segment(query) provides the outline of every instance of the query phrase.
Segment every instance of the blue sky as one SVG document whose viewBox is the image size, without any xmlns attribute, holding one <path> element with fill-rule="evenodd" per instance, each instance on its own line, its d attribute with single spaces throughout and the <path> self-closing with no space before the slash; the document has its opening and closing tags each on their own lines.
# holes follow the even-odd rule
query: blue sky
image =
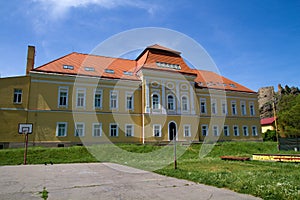
<svg viewBox="0 0 300 200">
<path fill-rule="evenodd" d="M 0 53 L 0 71 L 1 77 L 24 75 L 26 62 L 27 46 L 32 45 L 36 46 L 36 67 L 72 52 L 90 53 L 99 43 L 114 35 L 130 29 L 148 27 L 159 27 L 171 29 L 185 34 L 201 44 L 210 55 L 218 67 L 222 75 L 256 91 L 261 87 L 268 86 L 287 85 L 299 87 L 300 57 L 300 1 L 256 0 L 203 0 L 187 1 L 183 0 L 175 1 L 156 0 L 148 1 L 128 0 L 29 0 L 25 1 L 19 0 L 12 0 L 8 1 L 0 1 L 0 40 L 1 44 Z"/>
</svg>

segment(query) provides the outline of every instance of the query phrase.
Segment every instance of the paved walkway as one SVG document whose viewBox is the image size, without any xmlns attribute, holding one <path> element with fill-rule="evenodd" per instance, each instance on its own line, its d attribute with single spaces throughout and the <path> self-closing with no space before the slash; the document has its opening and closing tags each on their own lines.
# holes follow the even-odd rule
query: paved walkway
<svg viewBox="0 0 300 200">
<path fill-rule="evenodd" d="M 157 199 L 172 200 L 179 199 L 190 200 L 195 199 L 199 200 L 214 199 L 238 200 L 245 199 L 250 200 L 259 199 L 248 195 L 239 194 L 225 189 L 221 189 L 192 182 L 163 176 L 161 175 L 111 163 L 87 163 L 83 164 L 69 164 L 43 165 L 9 166 L 0 166 L 0 199 L 12 200 L 33 199 L 42 199 L 40 193 L 45 186 L 49 194 L 49 200 L 53 200 L 82 199 L 86 200 L 91 199 L 128 199 L 132 200 L 145 199 Z"/>
</svg>

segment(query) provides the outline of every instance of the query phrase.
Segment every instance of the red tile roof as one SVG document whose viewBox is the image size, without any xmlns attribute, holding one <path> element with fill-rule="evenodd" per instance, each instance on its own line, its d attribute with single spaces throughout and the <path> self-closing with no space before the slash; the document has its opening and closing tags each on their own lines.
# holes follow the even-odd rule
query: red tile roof
<svg viewBox="0 0 300 200">
<path fill-rule="evenodd" d="M 274 124 L 275 118 L 273 117 L 269 118 L 267 118 L 261 119 L 260 123 L 262 124 L 260 125 L 271 125 L 273 122 Z"/>
<path fill-rule="evenodd" d="M 73 75 L 80 75 L 100 77 L 106 78 L 121 79 L 140 80 L 134 73 L 136 66 L 136 61 L 118 58 L 114 58 L 94 55 L 82 54 L 73 52 L 72 53 L 41 66 L 32 70 L 33 71 L 51 73 L 55 73 Z M 64 69 L 63 66 L 66 65 L 73 66 L 73 69 Z M 104 72 L 107 69 L 114 70 L 113 74 Z M 94 71 L 86 71 L 85 68 L 86 67 L 94 68 Z M 124 72 L 132 72 L 133 74 L 132 76 L 124 74 Z"/>
<path fill-rule="evenodd" d="M 255 93 L 255 92 L 241 85 L 214 72 L 203 70 L 198 70 L 194 69 L 194 72 L 197 73 L 197 78 L 195 79 L 196 85 L 197 86 L 201 88 L 206 88 L 227 90 L 234 91 L 239 91 L 251 93 Z"/>
<path fill-rule="evenodd" d="M 131 60 L 119 58 L 115 58 L 77 53 L 72 53 L 41 66 L 32 70 L 34 72 L 53 73 L 71 75 L 78 75 L 98 77 L 116 79 L 137 80 L 141 79 L 137 76 L 137 72 L 142 69 L 149 69 L 161 71 L 174 72 L 192 76 L 195 76 L 196 87 L 203 88 L 224 89 L 226 90 L 239 91 L 251 93 L 255 93 L 255 92 L 237 83 L 215 73 L 210 71 L 191 69 L 184 61 L 179 52 L 156 44 L 155 45 L 149 46 L 138 56 L 136 60 Z M 64 69 L 63 65 L 68 65 L 73 66 L 73 69 Z M 106 73 L 107 69 L 115 71 L 113 73 Z M 93 68 L 95 70 L 85 70 L 85 67 Z M 165 67 L 163 66 L 172 66 L 175 68 Z M 130 72 L 125 74 L 124 72 Z"/>
</svg>

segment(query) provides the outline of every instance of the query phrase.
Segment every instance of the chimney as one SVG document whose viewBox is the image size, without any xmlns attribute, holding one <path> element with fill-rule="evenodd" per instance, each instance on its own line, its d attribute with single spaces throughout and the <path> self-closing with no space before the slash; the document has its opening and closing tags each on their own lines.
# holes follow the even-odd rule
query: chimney
<svg viewBox="0 0 300 200">
<path fill-rule="evenodd" d="M 28 46 L 27 59 L 26 74 L 27 75 L 28 75 L 30 71 L 34 68 L 35 52 L 35 46 Z"/>
</svg>

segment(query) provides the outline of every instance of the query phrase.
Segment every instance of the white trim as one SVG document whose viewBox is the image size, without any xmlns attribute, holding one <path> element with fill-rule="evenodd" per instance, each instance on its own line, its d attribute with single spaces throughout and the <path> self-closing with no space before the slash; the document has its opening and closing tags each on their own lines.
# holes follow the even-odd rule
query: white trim
<svg viewBox="0 0 300 200">
<path fill-rule="evenodd" d="M 168 126 L 168 141 L 170 141 L 170 132 L 169 127 L 172 122 L 173 124 L 174 122 L 175 126 L 176 131 L 175 129 L 176 135 L 176 140 L 178 140 L 178 130 L 177 123 L 176 122 L 172 120 L 173 121 L 169 121 Z"/>
<path fill-rule="evenodd" d="M 103 89 L 97 88 L 95 88 L 93 94 L 93 109 L 102 109 L 103 103 Z M 95 96 L 96 94 L 100 94 L 101 96 L 100 102 L 100 106 L 99 107 L 97 106 L 96 108 L 95 103 L 95 99 L 96 101 Z"/>
<path fill-rule="evenodd" d="M 126 91 L 125 94 L 125 110 L 128 111 L 134 111 L 134 93 L 132 92 Z M 132 108 L 128 108 L 127 105 L 127 97 L 132 97 L 131 102 L 132 100 L 131 105 L 132 103 Z"/>
<path fill-rule="evenodd" d="M 218 136 L 220 135 L 219 130 L 219 126 L 217 125 L 213 125 L 212 130 L 213 128 L 212 132 L 213 130 L 213 136 L 217 137 Z M 216 132 L 215 133 L 215 131 L 216 131 Z"/>
<path fill-rule="evenodd" d="M 125 137 L 134 137 L 135 133 L 134 135 L 134 124 L 125 124 Z M 131 135 L 127 135 L 128 126 L 131 126 L 131 132 L 132 130 Z"/>
<path fill-rule="evenodd" d="M 13 104 L 22 104 L 23 96 L 23 89 L 19 88 L 14 88 L 13 91 L 14 89 L 13 96 Z M 20 101 L 19 101 L 15 101 L 15 96 L 16 94 L 17 96 L 18 97 L 20 94 Z M 20 92 L 18 91 L 15 90 L 20 90 Z M 16 99 L 17 100 L 18 100 L 18 99 L 17 97 Z"/>
<path fill-rule="evenodd" d="M 180 99 L 181 103 L 181 112 L 184 113 L 189 113 L 190 110 L 189 99 L 188 95 L 184 95 L 186 94 L 182 95 Z M 183 100 L 184 96 L 186 99 L 186 105 L 187 109 L 185 110 L 183 110 L 183 106 L 184 108 L 183 104 Z"/>
<path fill-rule="evenodd" d="M 76 108 L 85 108 L 86 106 L 86 88 L 76 88 Z M 78 105 L 79 95 L 79 94 L 83 94 L 83 105 Z"/>
<path fill-rule="evenodd" d="M 243 136 L 249 136 L 249 133 L 248 126 L 244 125 L 242 126 L 243 132 Z M 246 130 L 246 135 L 244 131 Z M 246 129 L 245 130 L 245 128 L 246 128 Z"/>
<path fill-rule="evenodd" d="M 170 111 L 175 111 L 176 109 L 176 104 L 175 106 L 176 102 L 176 99 L 174 95 L 172 94 L 168 94 L 167 97 L 167 110 Z M 173 99 L 173 109 L 169 109 L 169 97 L 170 95 Z"/>
<path fill-rule="evenodd" d="M 110 123 L 109 126 L 109 137 L 118 137 L 119 135 L 119 127 L 118 123 Z M 111 135 L 111 129 L 112 131 L 111 127 L 112 125 L 116 125 L 117 126 L 116 129 L 116 135 L 114 136 Z"/>
<path fill-rule="evenodd" d="M 183 137 L 187 137 L 191 137 L 191 125 L 189 124 L 184 124 L 183 127 Z M 188 130 L 188 135 L 186 136 L 185 134 L 185 130 L 187 126 Z"/>
<path fill-rule="evenodd" d="M 85 135 L 85 123 L 81 122 L 77 122 L 75 123 L 74 132 L 74 136 L 77 137 L 84 137 Z M 77 136 L 77 128 L 78 130 L 77 126 L 80 125 L 82 125 L 82 131 L 81 136 L 79 133 Z"/>
<path fill-rule="evenodd" d="M 159 93 L 157 92 L 153 92 L 151 95 L 151 107 L 152 111 L 159 111 L 161 108 L 161 98 Z M 153 96 L 156 95 L 157 95 L 158 99 L 158 108 L 154 108 L 153 103 Z"/>
<path fill-rule="evenodd" d="M 153 137 L 161 137 L 162 135 L 162 131 L 161 124 L 153 124 L 152 128 L 153 130 Z M 157 136 L 155 136 L 155 127 L 158 126 L 159 128 L 159 135 Z"/>
<path fill-rule="evenodd" d="M 233 116 L 237 116 L 238 114 L 237 104 L 236 100 L 231 100 L 231 105 L 230 103 L 231 111 L 231 115 Z M 233 105 L 235 105 L 235 114 L 233 111 Z"/>
<path fill-rule="evenodd" d="M 230 129 L 229 125 L 224 125 L 223 130 L 223 134 L 225 137 L 229 137 L 230 135 Z M 225 126 L 228 134 L 228 135 L 225 134 Z"/>
<path fill-rule="evenodd" d="M 206 98 L 200 98 L 200 114 L 207 114 L 207 103 Z M 204 102 L 204 111 L 206 112 L 202 112 L 201 105 L 202 102 Z"/>
<path fill-rule="evenodd" d="M 218 114 L 218 110 L 217 99 L 211 99 L 211 115 L 217 115 Z"/>
<path fill-rule="evenodd" d="M 246 116 L 247 114 L 246 102 L 244 101 L 240 101 L 241 113 L 242 116 Z"/>
<path fill-rule="evenodd" d="M 237 137 L 240 136 L 239 126 L 237 125 L 233 125 L 233 136 Z M 237 136 L 235 133 L 235 129 L 234 131 L 235 126 L 237 129 Z"/>
<path fill-rule="evenodd" d="M 255 116 L 256 115 L 255 108 L 255 103 L 253 102 L 249 102 L 249 108 L 250 116 Z M 251 109 L 252 111 L 251 106 L 253 109 L 253 113 L 252 113 Z"/>
<path fill-rule="evenodd" d="M 209 129 L 207 124 L 202 124 L 201 127 L 201 136 L 204 137 L 208 136 L 209 134 Z M 205 127 L 206 133 L 206 135 L 203 135 L 203 129 L 204 131 L 203 127 Z"/>
<path fill-rule="evenodd" d="M 221 101 L 221 114 L 223 115 L 227 115 L 228 114 L 228 110 L 227 101 L 223 99 Z M 223 109 L 223 105 L 225 105 L 224 110 Z"/>
<path fill-rule="evenodd" d="M 67 136 L 67 132 L 68 124 L 67 122 L 57 122 L 56 125 L 56 137 L 66 137 Z M 64 133 L 65 131 L 64 135 L 59 136 L 58 134 L 59 126 L 60 124 L 65 125 L 65 128 L 64 131 L 65 129 Z"/>
<path fill-rule="evenodd" d="M 258 136 L 258 132 L 257 125 L 256 127 L 255 125 L 251 127 L 252 135 L 253 136 Z M 255 128 L 256 134 L 253 134 L 253 128 Z"/>
<path fill-rule="evenodd" d="M 199 92 L 195 92 L 197 96 L 204 96 L 214 98 L 222 98 L 226 97 L 228 99 L 235 99 L 249 101 L 249 100 L 256 101 L 257 99 L 258 98 L 243 97 L 233 96 L 229 96 L 225 94 L 223 95 L 208 94 L 204 94 Z M 236 91 L 237 95 L 238 94 L 242 92 Z M 256 93 L 254 94 L 250 94 L 253 95 L 257 95 Z M 250 93 L 246 93 L 244 94 L 248 94 Z"/>
<path fill-rule="evenodd" d="M 102 123 L 92 123 L 92 136 L 95 137 L 101 137 L 102 135 L 102 130 L 103 132 L 102 127 Z M 99 125 L 100 127 L 100 135 L 96 135 L 94 134 L 95 132 L 95 125 Z"/>
<path fill-rule="evenodd" d="M 59 86 L 58 89 L 58 96 L 57 107 L 60 108 L 68 108 L 69 93 L 69 87 L 67 86 Z M 61 90 L 66 90 L 67 95 L 66 96 L 66 105 L 60 105 Z"/>
<path fill-rule="evenodd" d="M 118 110 L 118 102 L 119 104 L 118 100 L 119 96 L 119 91 L 117 90 L 110 90 L 109 103 L 109 109 L 112 110 Z M 116 102 L 116 107 L 112 107 L 112 95 L 115 94 L 116 95 L 115 104 Z"/>
</svg>

